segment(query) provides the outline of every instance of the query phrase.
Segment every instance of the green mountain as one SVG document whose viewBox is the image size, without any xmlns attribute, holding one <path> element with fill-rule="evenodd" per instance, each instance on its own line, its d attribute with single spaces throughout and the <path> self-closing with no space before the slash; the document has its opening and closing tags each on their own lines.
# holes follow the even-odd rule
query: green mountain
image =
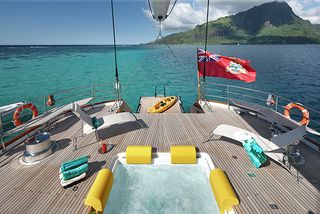
<svg viewBox="0 0 320 214">
<path fill-rule="evenodd" d="M 214 21 L 209 21 L 208 34 L 208 44 L 234 44 L 238 43 L 245 44 L 301 44 L 320 43 L 320 25 L 313 25 L 308 21 L 301 18 L 294 14 L 291 7 L 285 2 L 275 2 L 266 3 L 259 6 L 256 6 L 246 11 L 230 16 L 220 18 Z M 175 44 L 193 44 L 204 43 L 205 39 L 205 24 L 198 25 L 192 30 L 185 32 L 177 33 L 166 36 L 164 39 L 160 40 L 160 43 Z"/>
</svg>

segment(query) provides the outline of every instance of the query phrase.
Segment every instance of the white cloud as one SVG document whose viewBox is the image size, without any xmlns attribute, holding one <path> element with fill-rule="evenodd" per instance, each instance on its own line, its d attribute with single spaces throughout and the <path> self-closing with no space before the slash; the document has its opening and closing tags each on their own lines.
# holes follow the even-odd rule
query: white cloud
<svg viewBox="0 0 320 214">
<path fill-rule="evenodd" d="M 320 0 L 288 0 L 287 2 L 292 8 L 295 13 L 302 18 L 310 21 L 315 24 L 320 24 Z"/>
<path fill-rule="evenodd" d="M 199 24 L 205 23 L 206 19 L 206 10 L 207 0 L 193 0 L 195 1 L 187 0 L 178 1 L 175 7 L 168 19 L 163 22 L 163 30 L 164 30 L 170 33 L 175 32 L 185 31 L 193 28 Z M 248 9 L 255 6 L 272 1 L 270 0 L 237 0 L 239 1 L 231 0 L 215 0 L 210 2 L 210 13 L 209 20 L 214 20 L 221 17 L 231 15 Z M 320 0 L 287 0 L 288 4 L 292 7 L 294 12 L 299 16 L 304 19 L 310 20 L 313 23 L 320 23 Z M 149 10 L 143 9 L 143 10 L 148 17 L 152 20 Z"/>
<path fill-rule="evenodd" d="M 206 20 L 206 7 L 202 5 L 202 2 L 197 2 L 197 1 L 192 3 L 188 2 L 180 2 L 175 5 L 175 7 L 170 15 L 162 24 L 163 30 L 171 32 L 182 31 L 188 30 L 194 28 L 198 24 L 203 24 Z M 223 16 L 228 15 L 227 11 L 223 10 L 217 10 L 210 6 L 210 15 L 208 19 L 213 20 Z M 152 19 L 152 17 L 149 10 L 144 9 L 145 14 Z M 168 8 L 170 9 L 172 5 Z"/>
</svg>

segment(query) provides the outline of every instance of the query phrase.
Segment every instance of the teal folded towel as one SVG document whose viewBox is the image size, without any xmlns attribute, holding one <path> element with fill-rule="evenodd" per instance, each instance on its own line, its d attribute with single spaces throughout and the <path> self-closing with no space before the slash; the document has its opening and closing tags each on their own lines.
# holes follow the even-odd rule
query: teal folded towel
<svg viewBox="0 0 320 214">
<path fill-rule="evenodd" d="M 254 138 L 251 138 L 244 141 L 246 142 L 243 145 L 246 150 L 247 153 L 253 165 L 257 168 L 258 168 L 266 162 L 267 158 L 264 152 L 263 153 L 263 149 L 259 146 Z"/>
<path fill-rule="evenodd" d="M 86 164 L 81 165 L 76 168 L 71 169 L 67 171 L 62 172 L 63 181 L 64 180 L 68 180 L 78 176 L 88 171 L 88 163 L 84 163 Z"/>
<path fill-rule="evenodd" d="M 102 125 L 100 120 L 95 117 L 93 117 L 92 120 L 93 125 L 95 129 L 96 129 Z"/>
<path fill-rule="evenodd" d="M 88 162 L 88 156 L 84 156 L 79 158 L 78 159 L 62 163 L 60 168 L 62 173 L 63 172 L 64 172 L 71 169 L 76 168 Z"/>
</svg>

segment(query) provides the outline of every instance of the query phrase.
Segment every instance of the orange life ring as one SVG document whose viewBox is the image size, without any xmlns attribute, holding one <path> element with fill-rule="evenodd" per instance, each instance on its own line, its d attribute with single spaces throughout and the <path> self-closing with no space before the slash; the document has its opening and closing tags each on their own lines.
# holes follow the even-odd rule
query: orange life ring
<svg viewBox="0 0 320 214">
<path fill-rule="evenodd" d="M 13 122 L 15 126 L 19 126 L 23 124 L 23 122 L 22 122 L 20 117 L 21 113 L 24 109 L 29 109 L 27 108 L 31 109 L 33 115 L 32 118 L 34 118 L 38 116 L 38 111 L 36 107 L 36 106 L 31 103 L 23 105 L 16 109 L 13 115 Z"/>
<path fill-rule="evenodd" d="M 303 125 L 308 125 L 310 121 L 309 111 L 300 104 L 294 103 L 290 103 L 288 104 L 284 107 L 284 113 L 285 117 L 286 117 L 290 119 L 291 119 L 290 116 L 290 111 L 292 108 L 296 108 L 300 110 L 302 113 L 303 118 L 302 119 L 300 122 L 301 127 Z"/>
</svg>

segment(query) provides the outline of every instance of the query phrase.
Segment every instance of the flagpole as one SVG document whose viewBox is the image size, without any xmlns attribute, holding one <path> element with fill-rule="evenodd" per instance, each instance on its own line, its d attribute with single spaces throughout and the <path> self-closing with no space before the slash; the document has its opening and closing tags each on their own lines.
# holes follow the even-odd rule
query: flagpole
<svg viewBox="0 0 320 214">
<path fill-rule="evenodd" d="M 207 9 L 206 20 L 206 24 L 205 41 L 205 57 L 204 66 L 202 82 L 203 82 L 203 87 L 205 90 L 205 85 L 206 69 L 206 63 L 208 59 L 209 61 L 209 56 L 207 56 L 207 51 L 208 35 L 208 26 L 209 16 L 209 12 L 210 0 L 207 0 Z M 200 93 L 200 95 L 199 95 L 201 99 L 203 98 Z M 205 92 L 203 92 L 204 96 L 204 100 L 205 98 Z M 200 77 L 198 77 L 199 79 L 200 82 Z"/>
<path fill-rule="evenodd" d="M 208 35 L 208 26 L 209 12 L 210 0 L 207 0 L 207 8 L 206 21 L 206 25 L 205 40 L 205 58 L 204 67 L 203 80 L 205 83 L 206 69 L 206 62 L 208 58 L 207 59 L 208 55 L 207 57 L 207 51 Z"/>
<path fill-rule="evenodd" d="M 201 88 L 200 77 L 200 73 L 198 70 L 197 76 L 197 80 L 198 86 L 197 84 L 198 92 L 198 101 L 202 100 L 201 99 Z"/>
</svg>

